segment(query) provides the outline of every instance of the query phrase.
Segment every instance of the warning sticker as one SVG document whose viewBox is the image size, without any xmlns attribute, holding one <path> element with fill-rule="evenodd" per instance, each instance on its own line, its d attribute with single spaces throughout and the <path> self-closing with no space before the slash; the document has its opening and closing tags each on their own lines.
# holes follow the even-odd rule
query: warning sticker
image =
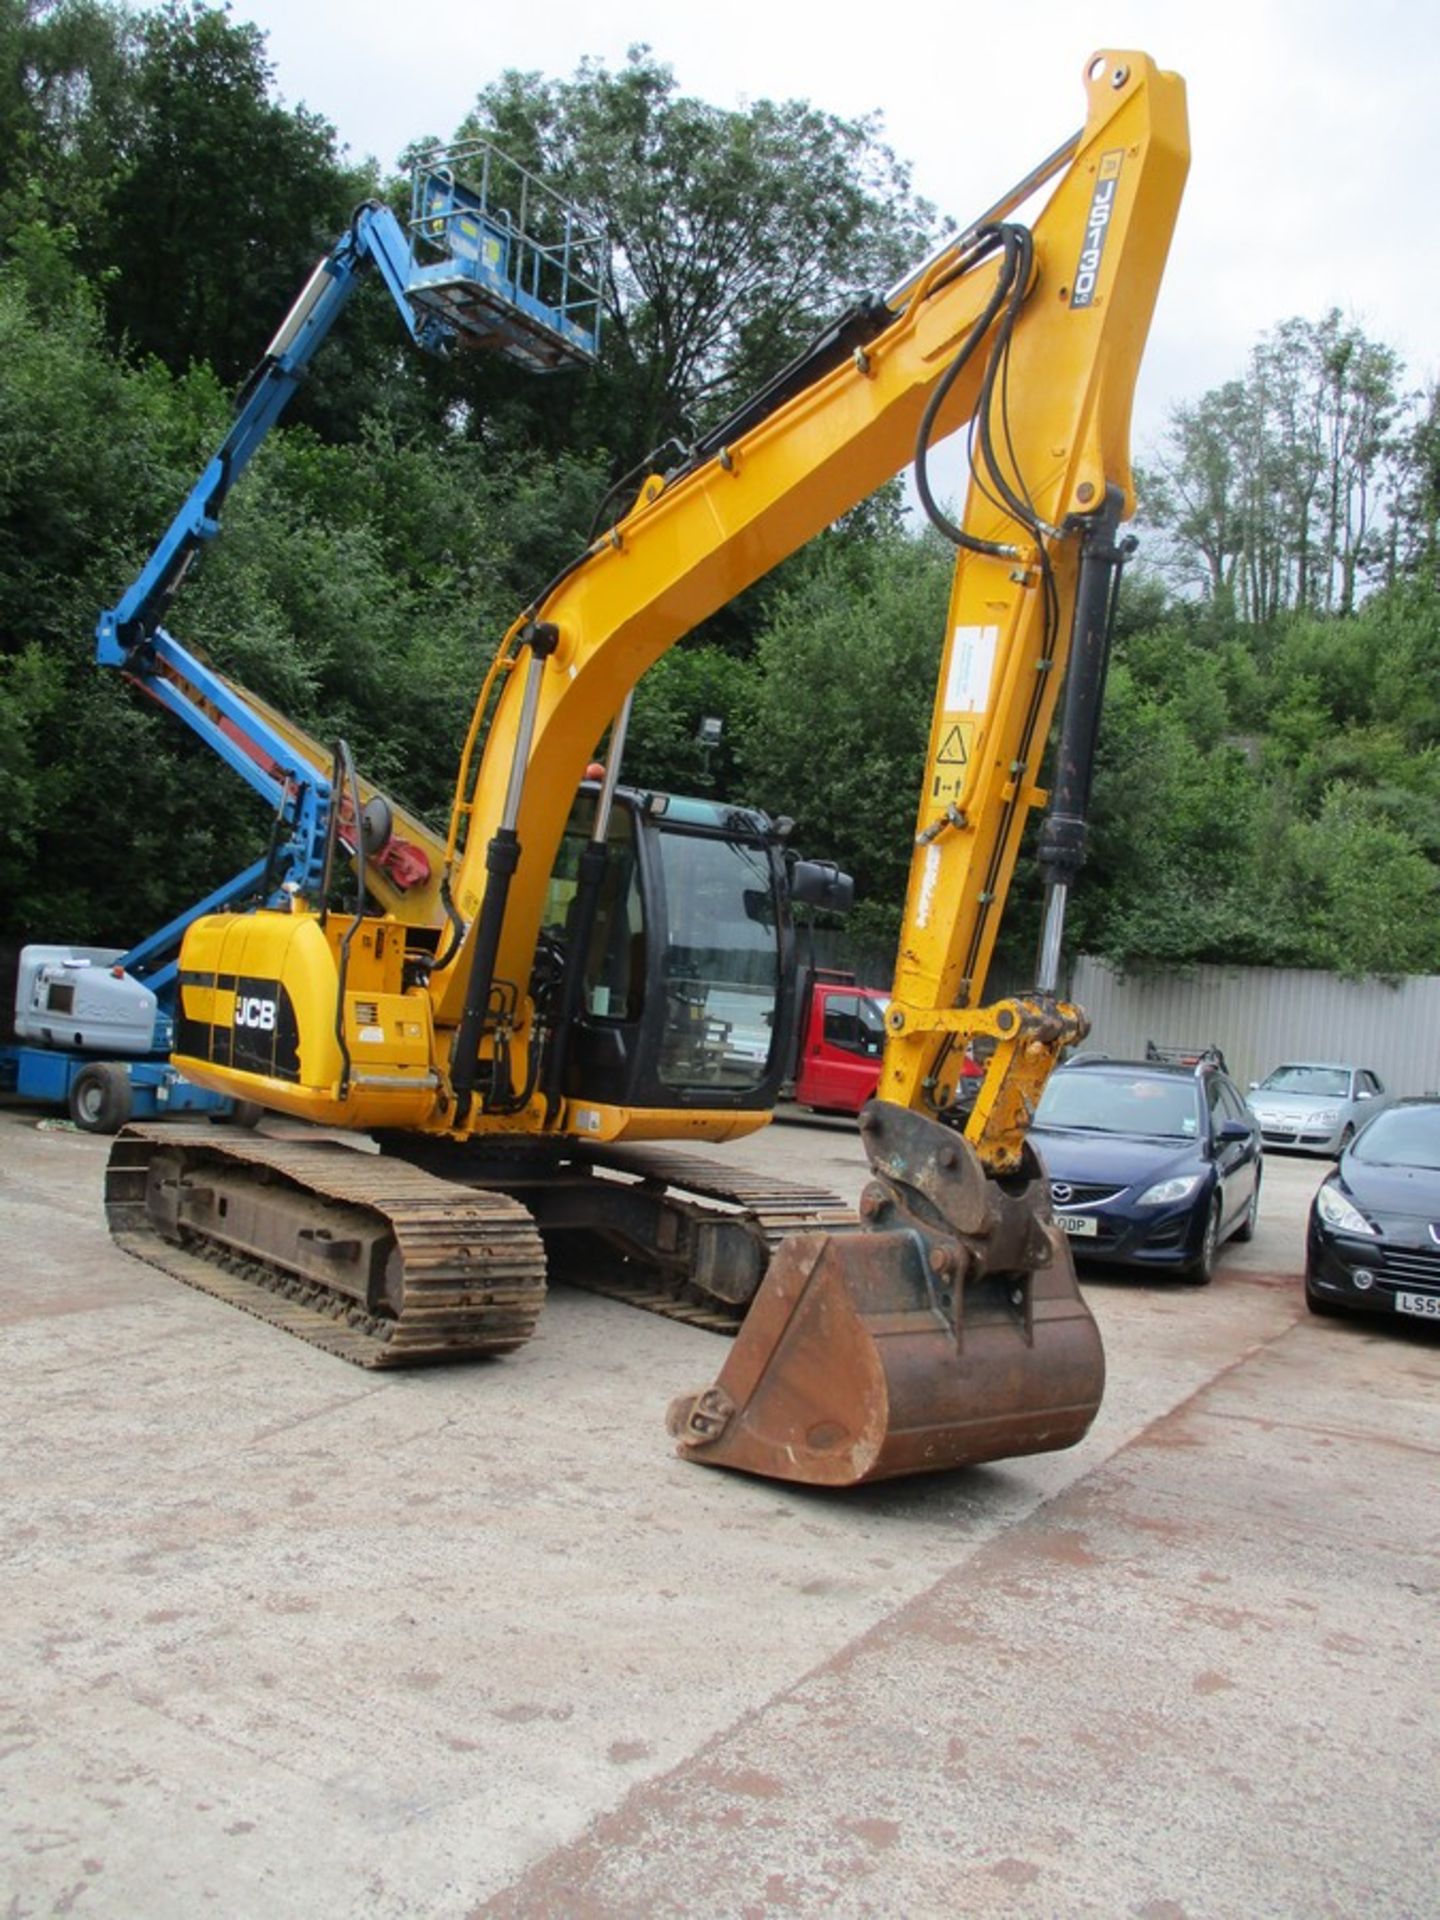
<svg viewBox="0 0 1440 1920">
<path fill-rule="evenodd" d="M 975 727 L 956 722 L 950 726 L 937 755 L 937 765 L 965 767 L 970 759 L 970 749 Z"/>
<path fill-rule="evenodd" d="M 944 708 L 948 712 L 983 713 L 988 708 L 998 637 L 998 626 L 957 626 L 954 632 L 945 689 Z"/>
<path fill-rule="evenodd" d="M 931 796 L 933 801 L 947 803 L 957 802 L 966 784 L 966 775 L 974 747 L 977 723 L 971 721 L 950 721 L 947 726 L 940 743 L 931 777 Z"/>
</svg>

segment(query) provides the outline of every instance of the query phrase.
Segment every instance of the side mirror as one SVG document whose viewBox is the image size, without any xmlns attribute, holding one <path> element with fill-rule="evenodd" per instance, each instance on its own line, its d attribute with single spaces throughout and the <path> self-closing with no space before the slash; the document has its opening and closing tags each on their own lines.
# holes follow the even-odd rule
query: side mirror
<svg viewBox="0 0 1440 1920">
<path fill-rule="evenodd" d="M 1255 1091 L 1259 1089 L 1260 1083 L 1255 1081 L 1248 1082 L 1248 1091 Z"/>
<path fill-rule="evenodd" d="M 847 914 L 854 905 L 854 882 L 851 876 L 842 872 L 834 862 L 796 860 L 790 868 L 789 883 L 792 901 L 838 914 Z"/>
<path fill-rule="evenodd" d="M 1242 1121 L 1227 1118 L 1222 1124 L 1217 1137 L 1220 1144 L 1228 1144 L 1249 1141 L 1252 1137 L 1252 1128 Z"/>
<path fill-rule="evenodd" d="M 1368 1100 L 1374 1097 L 1371 1091 L 1366 1089 L 1357 1090 L 1355 1097 L 1357 1101 L 1363 1101 Z"/>
</svg>

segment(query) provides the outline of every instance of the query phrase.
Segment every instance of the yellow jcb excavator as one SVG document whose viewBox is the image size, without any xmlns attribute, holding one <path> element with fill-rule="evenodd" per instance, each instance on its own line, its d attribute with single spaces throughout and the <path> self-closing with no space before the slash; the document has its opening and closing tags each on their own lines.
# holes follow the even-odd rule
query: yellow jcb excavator
<svg viewBox="0 0 1440 1920">
<path fill-rule="evenodd" d="M 160 1267 L 365 1365 L 392 1366 L 502 1352 L 524 1343 L 542 1306 L 547 1258 L 621 1298 L 738 1336 L 715 1384 L 671 1407 L 670 1425 L 685 1458 L 813 1484 L 840 1485 L 1066 1446 L 1083 1436 L 1101 1400 L 1104 1356 L 1024 1133 L 1047 1073 L 1086 1021 L 1056 995 L 1064 900 L 1082 857 L 1091 759 L 1131 488 L 1127 439 L 1133 389 L 1188 166 L 1184 84 L 1139 52 L 1101 51 L 1085 66 L 1086 125 L 972 225 L 889 292 L 860 303 L 723 426 L 644 479 L 633 502 L 513 623 L 480 690 L 443 842 L 362 783 L 343 744 L 329 754 L 272 714 L 257 746 L 250 697 L 187 656 L 162 623 L 171 597 L 250 450 L 281 408 L 349 276 L 377 264 L 415 332 L 515 332 L 537 367 L 577 357 L 574 313 L 537 311 L 483 283 L 501 244 L 447 165 L 425 184 L 408 241 L 384 209 L 364 209 L 278 333 L 233 430 L 135 587 L 100 622 L 100 652 L 275 789 L 277 827 L 262 905 L 196 918 L 181 949 L 175 1061 L 192 1080 L 278 1114 L 371 1135 L 379 1154 L 329 1140 L 139 1126 L 118 1136 L 107 1175 L 107 1211 L 119 1242 Z M 738 1175 L 707 1155 L 654 1147 L 733 1139 L 769 1118 L 795 1010 L 791 900 L 833 903 L 845 889 L 832 871 L 787 853 L 783 827 L 758 812 L 625 789 L 617 783 L 631 693 L 644 671 L 682 635 L 904 468 L 913 453 L 921 501 L 958 550 L 879 1091 L 859 1122 L 872 1173 L 856 1219 L 822 1191 Z M 1041 857 L 1048 900 L 1036 992 L 985 1006 L 983 984 L 1027 813 L 1045 800 L 1041 763 L 1070 666 Z M 935 442 L 968 423 L 972 480 L 958 524 L 934 503 L 925 458 Z M 954 1103 L 966 1043 L 985 1034 L 995 1046 L 968 1120 Z M 1049 189 L 1031 225 L 1014 216 Z"/>
</svg>

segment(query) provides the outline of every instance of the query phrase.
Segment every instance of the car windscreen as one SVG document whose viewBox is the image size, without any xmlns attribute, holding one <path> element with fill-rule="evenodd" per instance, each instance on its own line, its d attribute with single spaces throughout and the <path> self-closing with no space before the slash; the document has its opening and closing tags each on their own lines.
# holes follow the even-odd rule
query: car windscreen
<svg viewBox="0 0 1440 1920">
<path fill-rule="evenodd" d="M 1261 1082 L 1259 1090 L 1263 1092 L 1302 1094 L 1334 1099 L 1348 1097 L 1350 1076 L 1346 1069 L 1340 1068 L 1300 1065 L 1285 1065 L 1275 1070 Z"/>
<path fill-rule="evenodd" d="M 1393 1108 L 1376 1116 L 1360 1133 L 1350 1151 L 1351 1159 L 1366 1165 L 1412 1167 L 1440 1171 L 1440 1105 Z"/>
<path fill-rule="evenodd" d="M 1039 1102 L 1034 1123 L 1038 1127 L 1052 1127 L 1112 1134 L 1191 1139 L 1198 1134 L 1198 1106 L 1194 1082 L 1184 1079 L 1098 1074 L 1082 1067 L 1053 1074 Z"/>
</svg>

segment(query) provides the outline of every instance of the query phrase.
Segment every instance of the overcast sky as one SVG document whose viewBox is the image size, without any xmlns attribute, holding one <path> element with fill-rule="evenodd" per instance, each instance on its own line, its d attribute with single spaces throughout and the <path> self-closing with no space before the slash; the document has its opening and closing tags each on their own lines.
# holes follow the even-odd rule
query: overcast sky
<svg viewBox="0 0 1440 1920">
<path fill-rule="evenodd" d="M 1440 168 L 1440 10 L 1432 0 L 1210 0 L 1188 5 L 1136 0 L 1012 0 L 985 8 L 959 0 L 800 8 L 785 0 L 733 0 L 689 12 L 669 0 L 629 0 L 611 13 L 571 0 L 487 7 L 442 0 L 407 9 L 389 0 L 233 0 L 233 12 L 265 30 L 281 96 L 325 115 L 355 158 L 371 153 L 388 169 L 410 139 L 450 136 L 483 85 L 509 66 L 567 78 L 586 54 L 619 66 L 629 45 L 643 41 L 674 69 L 681 89 L 721 106 L 795 97 L 847 118 L 879 110 L 890 145 L 913 166 L 917 190 L 962 221 L 975 213 L 1084 121 L 1081 67 L 1097 47 L 1140 48 L 1188 81 L 1193 154 L 1190 180 L 1136 401 L 1137 452 L 1157 436 L 1170 405 L 1238 373 L 1259 334 L 1291 315 L 1318 318 L 1333 305 L 1403 354 L 1415 385 L 1440 377 L 1440 255 L 1433 204 Z"/>
</svg>

